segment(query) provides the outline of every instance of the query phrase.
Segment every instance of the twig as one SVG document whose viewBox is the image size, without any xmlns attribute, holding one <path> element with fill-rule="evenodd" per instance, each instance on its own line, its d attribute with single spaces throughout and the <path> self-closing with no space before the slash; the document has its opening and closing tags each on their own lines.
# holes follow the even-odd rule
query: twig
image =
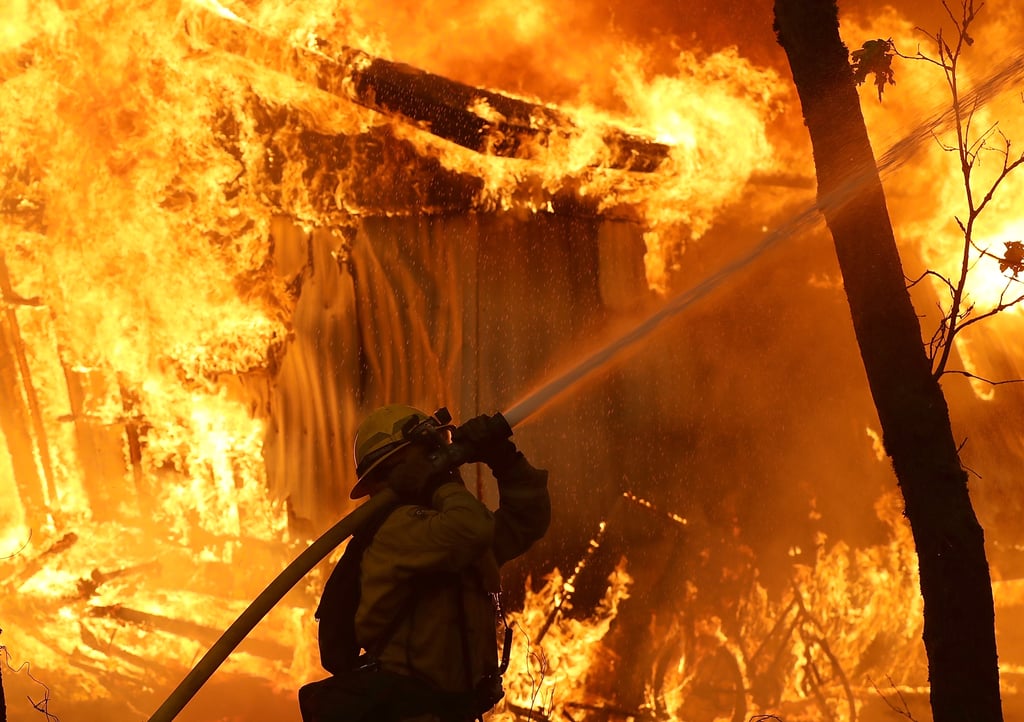
<svg viewBox="0 0 1024 722">
<path fill-rule="evenodd" d="M 869 676 L 868 680 L 872 686 L 882 699 L 893 711 L 910 720 L 916 722 L 902 693 L 892 680 L 891 676 L 886 675 L 888 682 L 898 698 L 901 706 L 897 706 L 880 690 L 873 680 Z"/>
<path fill-rule="evenodd" d="M 994 381 L 964 370 L 956 369 L 946 370 L 943 373 L 950 374 L 961 375 L 994 386 L 1017 383 L 1024 383 L 1024 379 L 1007 379 L 999 381 Z"/>
<path fill-rule="evenodd" d="M 978 472 L 964 464 L 961 459 L 960 466 L 964 471 L 980 480 L 983 478 Z M 968 438 L 966 436 L 963 441 L 957 446 L 956 452 L 959 458 L 961 452 L 968 442 Z"/>
<path fill-rule="evenodd" d="M 39 701 L 33 701 L 30 695 L 26 697 L 34 709 L 44 715 L 45 715 L 47 722 L 59 722 L 59 718 L 48 711 L 48 705 L 51 698 L 49 687 L 35 677 L 31 671 L 31 667 L 29 662 L 25 662 L 16 668 L 11 664 L 10 657 L 10 653 L 6 646 L 0 644 L 0 655 L 3 656 L 6 667 L 14 673 L 19 674 L 24 670 L 29 679 L 44 689 L 43 696 Z"/>
<path fill-rule="evenodd" d="M 541 691 L 547 668 L 547 661 L 541 648 L 538 652 L 533 651 L 533 646 L 529 635 L 517 620 L 514 625 L 526 640 L 527 658 L 527 662 L 526 667 L 531 686 L 530 707 L 528 713 L 528 720 L 532 719 L 537 703 L 537 698 Z M 536 660 L 540 675 L 538 680 L 534 675 L 531 660 Z"/>
<path fill-rule="evenodd" d="M 946 277 L 934 270 L 930 269 L 924 272 L 918 277 L 911 281 L 905 276 L 909 282 L 908 281 L 907 288 L 912 288 L 929 276 L 933 276 L 938 278 L 948 286 L 951 291 L 953 288 L 953 284 Z"/>
<path fill-rule="evenodd" d="M 1004 260 L 979 247 L 973 238 L 976 223 L 1008 175 L 1024 163 L 1024 154 L 1011 159 L 1011 142 L 995 122 L 980 131 L 975 131 L 973 123 L 981 103 L 978 94 L 961 95 L 958 79 L 958 64 L 967 47 L 974 44 L 970 29 L 984 5 L 973 0 L 960 0 L 958 14 L 947 0 L 942 0 L 942 6 L 955 28 L 955 42 L 951 46 L 940 28 L 935 34 L 915 28 L 934 44 L 937 57 L 928 57 L 918 45 L 916 55 L 905 54 L 889 44 L 898 57 L 929 62 L 941 68 L 947 83 L 951 101 L 952 126 L 956 139 L 955 143 L 946 143 L 933 131 L 933 136 L 942 150 L 958 152 L 967 208 L 966 218 L 954 217 L 963 237 L 959 276 L 955 284 L 950 278 L 932 271 L 927 271 L 907 286 L 912 287 L 929 275 L 939 279 L 950 292 L 949 309 L 941 309 L 942 317 L 928 345 L 928 356 L 933 365 L 933 375 L 937 380 L 945 373 L 956 337 L 963 329 L 1023 301 L 1024 295 L 1011 301 L 1005 299 L 1014 279 L 1009 280 L 995 307 L 975 317 L 975 308 L 967 299 L 967 278 L 982 258 L 988 257 L 1000 261 Z M 986 149 L 1002 155 L 1002 164 L 996 177 L 977 199 L 973 186 L 973 172 L 981 161 L 981 155 Z M 991 140 L 997 133 L 1002 140 L 1002 147 L 997 147 Z"/>
</svg>

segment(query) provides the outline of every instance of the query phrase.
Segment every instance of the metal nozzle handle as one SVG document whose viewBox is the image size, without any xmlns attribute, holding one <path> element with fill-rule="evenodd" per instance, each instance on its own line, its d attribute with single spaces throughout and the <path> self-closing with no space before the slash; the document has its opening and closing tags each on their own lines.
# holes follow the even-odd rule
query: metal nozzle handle
<svg viewBox="0 0 1024 722">
<path fill-rule="evenodd" d="M 433 458 L 437 470 L 442 471 L 456 468 L 466 463 L 471 452 L 471 448 L 465 444 L 453 443 L 436 452 L 438 453 Z M 496 413 L 493 418 L 499 422 L 502 427 L 501 431 L 503 440 L 509 438 L 513 435 L 513 430 L 506 418 L 500 413 Z"/>
</svg>

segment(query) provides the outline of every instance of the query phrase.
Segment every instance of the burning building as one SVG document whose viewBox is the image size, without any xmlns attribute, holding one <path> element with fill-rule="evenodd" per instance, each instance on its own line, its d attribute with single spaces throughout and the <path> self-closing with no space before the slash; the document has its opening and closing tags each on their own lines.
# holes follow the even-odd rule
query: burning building
<svg viewBox="0 0 1024 722">
<path fill-rule="evenodd" d="M 798 109 L 771 34 L 770 3 L 727 3 L 717 11 L 650 8 L 605 18 L 596 7 L 310 3 L 153 0 L 128 10 L 88 0 L 14 6 L 0 41 L 0 214 L 0 465 L 4 672 L 9 718 L 145 719 L 202 653 L 290 559 L 349 509 L 352 431 L 365 411 L 391 400 L 450 409 L 459 418 L 505 409 L 740 257 L 751 260 L 515 430 L 531 457 L 550 470 L 557 517 L 549 537 L 506 572 L 507 591 L 516 609 L 516 651 L 499 720 L 728 720 L 773 713 L 785 719 L 879 719 L 905 700 L 919 720 L 928 715 L 916 562 L 868 394 L 831 245 L 820 228 L 790 223 L 814 204 L 813 170 Z M 990 548 L 1005 694 L 1012 705 L 1024 662 L 1021 638 L 1021 394 L 1019 388 L 951 377 L 946 387 Z M 181 715 L 182 720 L 299 719 L 294 690 L 319 676 L 312 614 L 329 560 L 280 602 Z M 957 179 L 940 146 L 922 142 L 885 181 L 908 276 L 953 262 Z M 879 150 L 901 138 L 946 101 L 927 69 L 910 65 L 881 105 L 868 92 L 864 108 Z M 957 345 L 963 367 L 981 377 L 1020 379 L 1019 311 L 1011 309 Z M 844 9 L 848 44 L 890 35 L 910 47 L 915 27 L 940 21 L 933 8 L 887 9 L 864 3 Z M 971 70 L 979 78 L 1021 27 L 1016 9 L 996 9 L 977 36 L 989 38 Z M 994 244 L 1020 237 L 1017 209 L 1001 199 L 983 241 Z M 1013 138 L 1012 91 L 983 109 Z M 1006 280 L 980 264 L 976 297 Z M 913 291 L 924 314 L 939 292 L 921 283 Z M 467 474 L 483 499 L 494 499 L 486 474 Z"/>
</svg>

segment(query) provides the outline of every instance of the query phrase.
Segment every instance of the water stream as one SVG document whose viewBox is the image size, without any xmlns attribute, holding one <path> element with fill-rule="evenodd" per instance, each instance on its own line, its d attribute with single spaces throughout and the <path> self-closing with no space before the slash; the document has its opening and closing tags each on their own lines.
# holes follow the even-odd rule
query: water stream
<svg viewBox="0 0 1024 722">
<path fill-rule="evenodd" d="M 866 173 L 852 177 L 838 189 L 819 198 L 770 232 L 754 247 L 696 284 L 672 297 L 662 307 L 625 333 L 615 338 L 561 374 L 537 386 L 506 410 L 503 415 L 512 427 L 519 425 L 557 398 L 570 392 L 625 351 L 649 336 L 664 323 L 699 301 L 734 275 L 750 266 L 759 258 L 786 239 L 794 237 L 817 223 L 824 209 L 841 207 L 854 197 L 870 176 Z M 925 142 L 934 142 L 935 136 L 950 127 L 955 119 L 954 108 L 947 107 L 934 113 L 889 147 L 876 166 L 882 179 L 907 163 Z M 961 108 L 981 107 L 1014 84 L 1024 82 L 1024 54 L 1020 54 L 993 72 L 961 99 Z"/>
<path fill-rule="evenodd" d="M 736 273 L 746 268 L 773 247 L 817 223 L 820 209 L 843 204 L 853 196 L 864 180 L 855 177 L 842 188 L 810 205 L 768 234 L 750 251 L 734 260 L 696 285 L 671 298 L 663 307 L 626 333 L 614 339 L 593 354 L 585 357 L 569 370 L 532 390 L 502 414 L 513 428 L 535 414 L 552 401 L 574 389 L 590 375 L 606 365 L 621 353 L 649 336 L 663 323 L 697 302 Z M 322 535 L 279 574 L 244 611 L 197 663 L 150 718 L 148 722 L 171 722 L 249 632 L 296 583 L 375 512 L 393 501 L 394 495 L 388 492 L 378 495 L 345 517 Z M 882 157 L 877 169 L 884 175 L 906 163 L 924 142 L 932 140 L 933 134 L 948 126 L 954 115 L 948 108 L 924 121 L 896 143 Z M 1024 53 L 992 74 L 962 101 L 966 106 L 985 103 L 1012 83 L 1024 81 Z"/>
</svg>

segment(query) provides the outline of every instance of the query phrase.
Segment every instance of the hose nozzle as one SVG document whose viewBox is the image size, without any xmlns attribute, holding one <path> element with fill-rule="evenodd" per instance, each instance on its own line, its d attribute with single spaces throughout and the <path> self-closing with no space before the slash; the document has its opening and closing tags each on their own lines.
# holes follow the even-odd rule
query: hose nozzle
<svg viewBox="0 0 1024 722">
<path fill-rule="evenodd" d="M 468 462 L 472 450 L 470 446 L 458 442 L 442 445 L 430 456 L 437 471 L 444 471 L 458 467 Z M 500 428 L 501 438 L 506 439 L 513 435 L 513 429 L 504 416 L 500 413 L 496 413 L 492 418 Z M 441 421 L 442 411 L 446 419 L 444 428 L 450 428 L 451 415 L 445 407 L 435 412 L 434 417 Z"/>
</svg>

